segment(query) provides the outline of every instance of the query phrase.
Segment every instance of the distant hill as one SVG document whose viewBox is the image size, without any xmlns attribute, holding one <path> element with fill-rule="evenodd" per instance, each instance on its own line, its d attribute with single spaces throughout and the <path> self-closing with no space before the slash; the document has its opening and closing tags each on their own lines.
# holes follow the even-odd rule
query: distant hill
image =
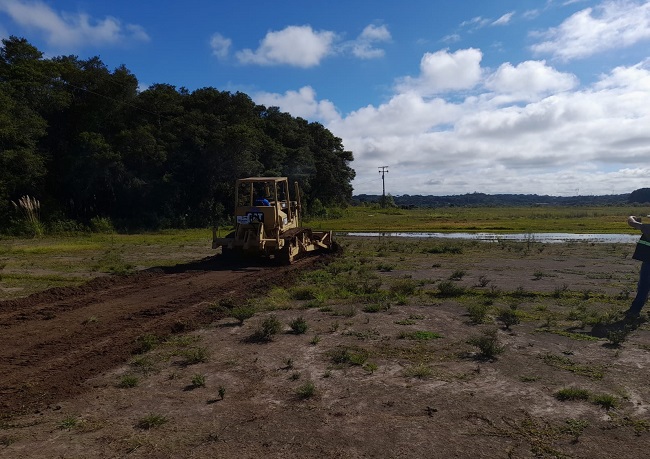
<svg viewBox="0 0 650 459">
<path fill-rule="evenodd" d="M 472 193 L 461 195 L 435 196 L 431 195 L 403 195 L 391 197 L 396 205 L 402 207 L 436 207 L 459 206 L 580 206 L 604 206 L 629 204 L 630 193 L 613 195 L 589 196 L 569 196 L 565 197 L 531 194 L 498 194 L 492 195 L 481 193 Z M 365 203 L 377 203 L 381 201 L 381 195 L 360 194 L 353 196 L 353 204 L 358 205 Z"/>
</svg>

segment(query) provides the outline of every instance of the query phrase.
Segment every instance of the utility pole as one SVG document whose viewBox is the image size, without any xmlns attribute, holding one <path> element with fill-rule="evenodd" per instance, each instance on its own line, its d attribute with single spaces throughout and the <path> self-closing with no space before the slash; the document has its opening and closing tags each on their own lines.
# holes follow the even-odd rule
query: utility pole
<svg viewBox="0 0 650 459">
<path fill-rule="evenodd" d="M 385 189 L 385 173 L 388 173 L 388 166 L 380 166 L 382 167 L 378 167 L 380 173 L 382 177 L 382 195 L 381 208 L 385 208 L 386 204 Z"/>
</svg>

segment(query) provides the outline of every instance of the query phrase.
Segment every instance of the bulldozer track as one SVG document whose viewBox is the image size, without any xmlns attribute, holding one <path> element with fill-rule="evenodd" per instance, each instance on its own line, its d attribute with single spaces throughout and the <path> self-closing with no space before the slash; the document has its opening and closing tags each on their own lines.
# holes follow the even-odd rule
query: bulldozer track
<svg viewBox="0 0 650 459">
<path fill-rule="evenodd" d="M 223 317 L 210 310 L 209 305 L 227 296 L 237 304 L 250 297 L 264 293 L 269 287 L 291 285 L 297 274 L 319 263 L 324 258 L 316 256 L 303 258 L 288 266 L 281 266 L 261 260 L 252 265 L 227 262 L 218 255 L 198 262 L 167 268 L 154 269 L 127 276 L 115 276 L 96 279 L 78 287 L 55 288 L 23 298 L 0 302 L 0 331 L 3 337 L 3 345 L 0 349 L 0 417 L 7 418 L 19 413 L 40 410 L 54 403 L 90 389 L 88 379 L 127 361 L 133 355 L 139 337 L 149 334 L 162 338 L 173 333 L 189 331 Z"/>
</svg>

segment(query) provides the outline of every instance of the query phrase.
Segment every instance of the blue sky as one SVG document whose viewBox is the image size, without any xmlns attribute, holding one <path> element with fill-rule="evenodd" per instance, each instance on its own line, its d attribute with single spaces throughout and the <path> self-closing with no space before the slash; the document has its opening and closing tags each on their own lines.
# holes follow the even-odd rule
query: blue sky
<svg viewBox="0 0 650 459">
<path fill-rule="evenodd" d="M 220 90 L 247 92 L 255 101 L 325 125 L 355 154 L 355 193 L 381 193 L 379 166 L 389 166 L 385 189 L 392 194 L 532 193 L 558 195 L 627 193 L 650 184 L 650 2 L 638 0 L 417 0 L 277 1 L 182 1 L 0 0 L 0 37 L 23 36 L 48 56 L 75 54 L 83 59 L 98 55 L 110 69 L 123 64 L 135 74 L 143 90 L 152 83 L 167 83 L 192 90 L 210 85 Z"/>
</svg>

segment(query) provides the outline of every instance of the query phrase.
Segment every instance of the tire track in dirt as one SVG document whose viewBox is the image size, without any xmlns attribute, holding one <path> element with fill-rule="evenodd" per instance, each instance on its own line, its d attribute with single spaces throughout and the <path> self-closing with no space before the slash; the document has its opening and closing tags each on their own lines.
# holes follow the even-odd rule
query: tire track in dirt
<svg viewBox="0 0 650 459">
<path fill-rule="evenodd" d="M 207 305 L 227 296 L 238 302 L 262 293 L 271 287 L 290 285 L 295 275 L 319 262 L 320 256 L 300 260 L 290 266 L 279 266 L 266 263 L 251 265 L 225 265 L 217 256 L 197 262 L 165 269 L 157 268 L 129 276 L 100 278 L 78 287 L 55 288 L 20 299 L 0 302 L 0 331 L 4 340 L 0 350 L 0 418 L 7 418 L 19 413 L 40 409 L 91 388 L 85 380 L 124 362 L 133 354 L 138 337 L 147 334 L 162 336 L 188 331 L 219 318 Z"/>
</svg>

